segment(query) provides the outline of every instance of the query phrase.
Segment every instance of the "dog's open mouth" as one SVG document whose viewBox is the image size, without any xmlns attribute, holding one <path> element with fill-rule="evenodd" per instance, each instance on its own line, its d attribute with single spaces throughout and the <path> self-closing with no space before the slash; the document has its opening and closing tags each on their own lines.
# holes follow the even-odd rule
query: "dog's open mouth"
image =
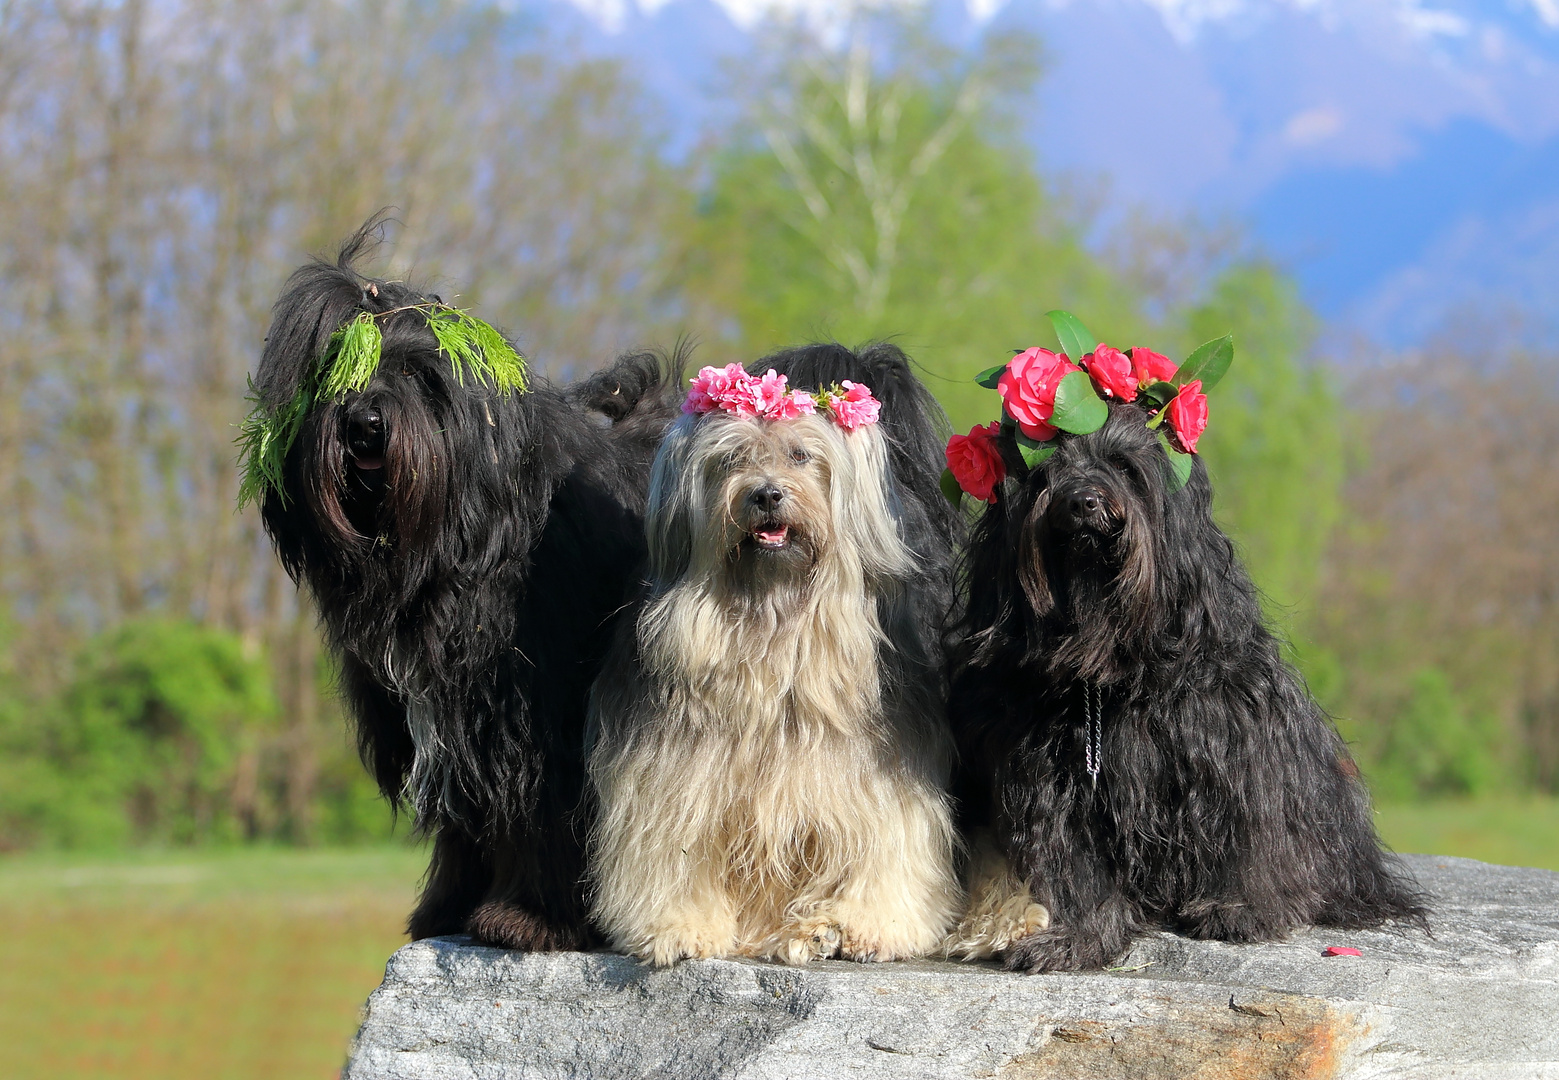
<svg viewBox="0 0 1559 1080">
<path fill-rule="evenodd" d="M 352 453 L 352 462 L 357 469 L 364 471 L 376 471 L 383 468 L 384 460 L 382 455 L 360 455 Z"/>
<path fill-rule="evenodd" d="M 788 525 L 778 522 L 764 522 L 754 527 L 749 533 L 758 547 L 767 550 L 783 550 L 790 542 L 790 530 Z"/>
</svg>

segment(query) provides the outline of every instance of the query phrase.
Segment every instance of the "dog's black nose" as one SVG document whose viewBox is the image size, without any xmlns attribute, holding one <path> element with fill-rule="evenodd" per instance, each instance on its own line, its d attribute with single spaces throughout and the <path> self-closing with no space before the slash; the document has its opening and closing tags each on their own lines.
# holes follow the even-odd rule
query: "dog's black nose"
<svg viewBox="0 0 1559 1080">
<path fill-rule="evenodd" d="M 784 492 L 775 485 L 762 485 L 750 494 L 750 500 L 756 507 L 765 512 L 771 513 L 778 508 L 784 497 Z"/>
<path fill-rule="evenodd" d="M 349 448 L 357 457 L 373 457 L 383 453 L 385 445 L 385 424 L 383 416 L 377 408 L 368 407 L 352 414 L 348 422 L 347 439 Z"/>
<path fill-rule="evenodd" d="M 1079 522 L 1093 518 L 1098 512 L 1102 504 L 1102 499 L 1098 492 L 1090 489 L 1083 489 L 1071 493 L 1066 500 L 1066 507 L 1070 515 Z"/>
</svg>

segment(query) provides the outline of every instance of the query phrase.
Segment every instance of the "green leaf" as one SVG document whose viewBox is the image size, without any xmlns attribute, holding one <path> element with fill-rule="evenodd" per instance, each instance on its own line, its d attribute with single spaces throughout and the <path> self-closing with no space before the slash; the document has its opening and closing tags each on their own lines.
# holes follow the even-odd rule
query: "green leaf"
<svg viewBox="0 0 1559 1080">
<path fill-rule="evenodd" d="M 1232 334 L 1206 342 L 1193 351 L 1180 366 L 1174 378 L 1174 385 L 1179 387 L 1198 379 L 1202 380 L 1202 392 L 1207 393 L 1223 378 L 1233 360 L 1234 348 Z"/>
<path fill-rule="evenodd" d="M 1177 492 L 1186 486 L 1192 472 L 1193 460 L 1191 455 L 1183 454 L 1172 448 L 1165 433 L 1160 430 L 1157 434 L 1166 455 L 1171 472 L 1171 492 Z"/>
<path fill-rule="evenodd" d="M 1036 443 L 1032 440 L 1027 440 L 1034 445 L 1027 445 L 1023 441 L 1019 441 L 1019 450 L 1027 467 L 1031 470 L 1037 468 L 1056 452 L 1057 448 L 1055 441 L 1044 443 Z"/>
<path fill-rule="evenodd" d="M 1001 375 L 1007 368 L 1007 362 L 981 371 L 974 379 L 977 384 L 987 389 L 996 389 Z"/>
<path fill-rule="evenodd" d="M 1080 361 L 1081 357 L 1093 351 L 1097 345 L 1097 341 L 1080 320 L 1070 313 L 1062 310 L 1054 310 L 1047 313 L 1056 334 L 1062 350 L 1074 363 Z"/>
<path fill-rule="evenodd" d="M 515 390 L 526 390 L 526 377 L 523 358 L 494 328 L 459 308 L 436 307 L 428 311 L 428 325 L 438 342 L 441 351 L 449 357 L 454 378 L 462 385 L 468 371 L 482 385 L 491 385 L 503 395 Z"/>
<path fill-rule="evenodd" d="M 1101 428 L 1108 418 L 1108 406 L 1096 393 L 1087 372 L 1077 371 L 1065 375 L 1057 389 L 1054 411 L 1050 423 L 1060 430 L 1074 434 L 1088 434 Z"/>
<path fill-rule="evenodd" d="M 242 472 L 238 502 L 239 510 L 252 503 L 260 504 L 267 489 L 275 490 L 285 505 L 286 497 L 283 481 L 285 459 L 313 402 L 313 396 L 307 384 L 284 406 L 274 412 L 264 406 L 251 378 L 249 382 L 249 399 L 254 405 L 242 423 L 237 441 Z"/>
<path fill-rule="evenodd" d="M 381 361 L 382 333 L 374 313 L 360 312 L 333 333 L 317 368 L 305 377 L 293 400 L 274 410 L 267 409 L 250 383 L 251 410 L 242 423 L 237 440 L 242 472 L 238 502 L 239 508 L 261 501 L 267 489 L 274 490 L 285 501 L 283 470 L 286 456 L 316 400 L 333 400 L 348 392 L 362 392 L 371 381 Z M 428 327 L 451 362 L 454 378 L 463 386 L 466 373 L 503 394 L 527 389 L 525 360 L 495 328 L 462 310 L 435 304 L 411 306 L 427 315 Z"/>
<path fill-rule="evenodd" d="M 1150 399 L 1159 407 L 1164 406 L 1178 394 L 1179 387 L 1169 382 L 1159 381 L 1141 389 L 1138 393 Z"/>
<path fill-rule="evenodd" d="M 1044 442 L 1028 437 L 1013 421 L 1011 429 L 1011 434 L 1027 467 L 1031 470 L 1036 468 L 1050 457 L 1058 448 L 1058 441 L 1054 439 Z M 1004 423 L 1011 418 L 1004 418 Z"/>
<path fill-rule="evenodd" d="M 367 312 L 360 312 L 356 317 L 337 330 L 332 336 L 327 353 L 328 366 L 325 373 L 320 395 L 327 399 L 334 399 L 348 391 L 361 391 L 367 387 L 378 367 L 381 358 L 382 334 L 373 315 Z"/>
<path fill-rule="evenodd" d="M 961 487 L 950 469 L 944 468 L 941 476 L 939 485 L 942 493 L 952 504 L 956 508 L 961 508 L 963 492 Z"/>
</svg>

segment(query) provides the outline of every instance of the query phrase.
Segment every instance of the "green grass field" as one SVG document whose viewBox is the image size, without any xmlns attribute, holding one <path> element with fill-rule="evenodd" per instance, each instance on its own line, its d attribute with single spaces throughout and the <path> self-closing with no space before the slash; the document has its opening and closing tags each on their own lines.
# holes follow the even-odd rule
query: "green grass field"
<svg viewBox="0 0 1559 1080">
<path fill-rule="evenodd" d="M 1450 855 L 1509 865 L 1533 866 L 1559 871 L 1559 798 L 1532 798 L 1521 800 L 1474 802 L 1449 801 L 1379 807 L 1377 822 L 1382 837 L 1396 852 Z"/>
<path fill-rule="evenodd" d="M 330 1079 L 341 1066 L 364 999 L 381 979 L 385 960 L 405 939 L 401 931 L 426 855 L 406 847 L 337 851 L 256 850 L 146 853 L 105 858 L 55 855 L 8 856 L 0 862 L 0 1044 L 6 1062 L 0 1073 L 13 1080 L 95 1078 L 268 1078 Z"/>
<path fill-rule="evenodd" d="M 342 1064 L 363 1001 L 380 980 L 386 958 L 405 939 L 400 931 L 426 859 L 421 850 L 391 847 L 367 849 L 143 852 L 118 856 L 31 854 L 0 857 L 0 1041 L 7 1080 L 179 1080 L 199 1078 L 330 1080 Z M 1395 850 L 1455 855 L 1559 870 L 1559 799 L 1474 804 L 1446 803 L 1381 808 L 1378 823 Z"/>
</svg>

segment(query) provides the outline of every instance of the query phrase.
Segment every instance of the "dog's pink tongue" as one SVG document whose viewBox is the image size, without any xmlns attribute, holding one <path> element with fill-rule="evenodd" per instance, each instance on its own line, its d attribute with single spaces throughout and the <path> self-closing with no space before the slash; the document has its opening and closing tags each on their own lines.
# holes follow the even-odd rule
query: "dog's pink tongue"
<svg viewBox="0 0 1559 1080">
<path fill-rule="evenodd" d="M 768 530 L 756 530 L 755 534 L 762 543 L 779 546 L 785 542 L 788 532 L 788 526 L 781 526 L 776 529 Z"/>
<path fill-rule="evenodd" d="M 370 471 L 377 470 L 383 467 L 383 459 L 380 457 L 366 457 L 360 458 L 354 457 L 353 461 L 356 467 L 361 470 Z"/>
</svg>

